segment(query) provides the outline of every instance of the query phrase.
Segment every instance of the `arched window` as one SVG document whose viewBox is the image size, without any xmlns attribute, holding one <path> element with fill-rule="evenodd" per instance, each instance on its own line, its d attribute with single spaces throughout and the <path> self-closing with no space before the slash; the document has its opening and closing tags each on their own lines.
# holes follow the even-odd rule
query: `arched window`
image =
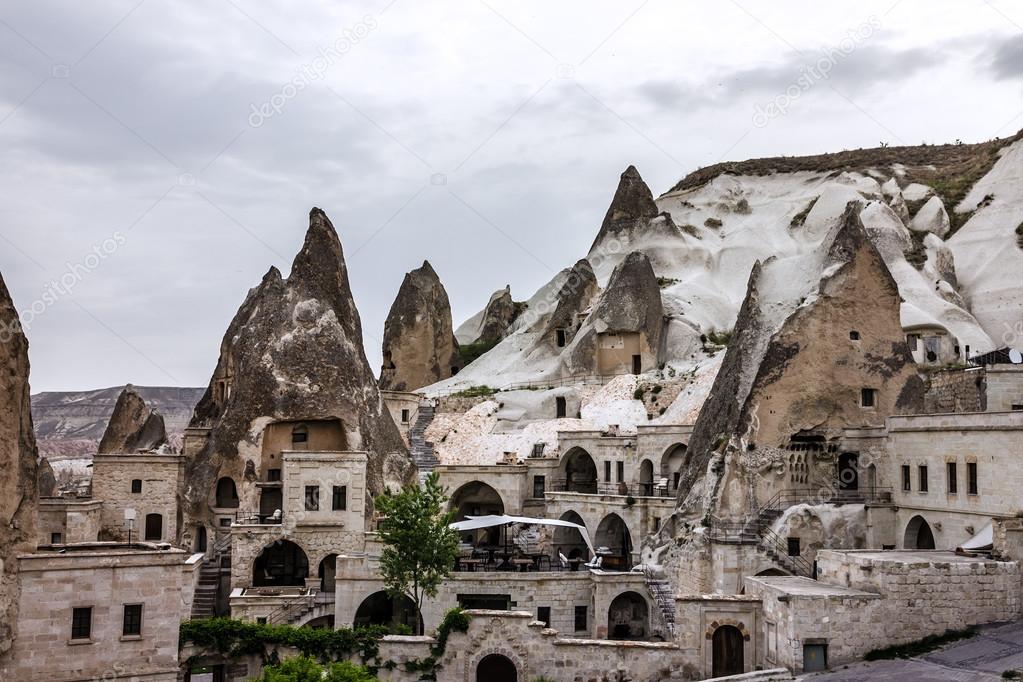
<svg viewBox="0 0 1023 682">
<path fill-rule="evenodd" d="M 608 617 L 608 638 L 616 640 L 641 640 L 646 638 L 648 626 L 648 606 L 646 600 L 636 592 L 630 591 L 621 594 L 613 600 L 609 608 Z"/>
<path fill-rule="evenodd" d="M 230 477 L 223 477 L 218 480 L 216 488 L 216 507 L 221 508 L 237 508 L 239 505 L 239 499 L 235 483 Z"/>
<path fill-rule="evenodd" d="M 287 540 L 278 540 L 264 548 L 262 552 L 253 563 L 253 586 L 304 586 L 309 567 L 307 555 L 297 544 Z"/>
</svg>

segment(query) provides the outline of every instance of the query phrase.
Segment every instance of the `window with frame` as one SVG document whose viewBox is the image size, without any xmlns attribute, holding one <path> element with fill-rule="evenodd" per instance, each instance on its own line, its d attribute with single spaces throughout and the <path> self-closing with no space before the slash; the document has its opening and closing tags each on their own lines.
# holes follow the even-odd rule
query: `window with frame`
<svg viewBox="0 0 1023 682">
<path fill-rule="evenodd" d="M 902 465 L 901 469 L 902 473 L 902 490 L 908 492 L 912 490 L 911 479 L 911 467 L 908 465 Z"/>
<path fill-rule="evenodd" d="M 928 467 L 925 465 L 918 465 L 918 488 L 920 492 L 928 492 Z"/>
<path fill-rule="evenodd" d="M 551 615 L 551 608 L 548 606 L 541 606 L 537 608 L 537 620 L 543 623 L 545 627 L 550 627 Z"/>
<path fill-rule="evenodd" d="M 612 472 L 612 463 L 609 461 L 604 461 L 604 474 L 605 482 L 611 482 Z"/>
<path fill-rule="evenodd" d="M 957 494 L 957 466 L 955 462 L 946 462 L 947 484 L 947 493 L 951 495 Z"/>
<path fill-rule="evenodd" d="M 800 556 L 801 552 L 801 541 L 799 537 L 787 537 L 787 552 L 788 556 Z"/>
<path fill-rule="evenodd" d="M 970 495 L 978 495 L 978 466 L 976 462 L 967 462 L 967 472 L 968 486 L 967 493 Z"/>
<path fill-rule="evenodd" d="M 542 499 L 545 495 L 545 481 L 546 479 L 545 475 L 534 475 L 533 480 L 533 492 L 532 497 L 535 499 Z"/>
<path fill-rule="evenodd" d="M 410 410 L 406 408 L 401 410 L 401 423 L 408 423 L 410 419 Z"/>
<path fill-rule="evenodd" d="M 51 533 L 50 544 L 56 545 L 62 543 L 62 533 L 58 532 L 53 532 L 55 533 Z"/>
<path fill-rule="evenodd" d="M 618 460 L 617 465 L 617 482 L 620 483 L 624 481 L 624 462 Z"/>
<path fill-rule="evenodd" d="M 333 486 L 332 493 L 332 510 L 337 511 L 343 511 L 347 510 L 347 486 Z"/>
<path fill-rule="evenodd" d="M 133 479 L 131 482 L 131 494 L 140 494 L 142 491 L 142 479 Z"/>
<path fill-rule="evenodd" d="M 909 346 L 910 351 L 917 351 L 920 339 L 920 335 L 916 334 L 908 334 L 907 337 L 907 342 Z"/>
<path fill-rule="evenodd" d="M 876 389 L 868 388 L 861 388 L 861 407 L 866 408 L 873 408 L 876 404 Z"/>
<path fill-rule="evenodd" d="M 123 608 L 122 629 L 122 636 L 141 636 L 142 622 L 142 616 L 143 604 L 125 604 Z"/>
<path fill-rule="evenodd" d="M 277 482 L 281 481 L 281 469 L 277 468 L 272 468 L 267 470 L 267 482 Z"/>
<path fill-rule="evenodd" d="M 307 485 L 305 488 L 305 511 L 319 511 L 319 486 L 313 485 Z"/>
<path fill-rule="evenodd" d="M 575 606 L 574 611 L 574 630 L 577 632 L 582 631 L 586 631 L 588 628 L 587 606 L 582 605 L 580 606 Z"/>
<path fill-rule="evenodd" d="M 92 607 L 75 607 L 72 612 L 71 640 L 87 640 L 91 638 Z"/>
<path fill-rule="evenodd" d="M 561 396 L 555 397 L 556 405 L 556 418 L 564 418 L 567 413 L 567 405 L 566 398 Z"/>
</svg>

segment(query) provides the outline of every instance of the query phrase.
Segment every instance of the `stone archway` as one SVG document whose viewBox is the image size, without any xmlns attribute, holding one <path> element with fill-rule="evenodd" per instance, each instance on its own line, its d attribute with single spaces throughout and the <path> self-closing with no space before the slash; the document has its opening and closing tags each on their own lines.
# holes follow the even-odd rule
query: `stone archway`
<svg viewBox="0 0 1023 682">
<path fill-rule="evenodd" d="M 903 545 L 905 549 L 934 550 L 936 546 L 932 530 L 927 521 L 921 516 L 918 515 L 913 517 L 907 525 L 904 537 L 904 541 Z"/>
<path fill-rule="evenodd" d="M 645 496 L 653 496 L 655 487 L 653 462 L 649 459 L 645 459 L 640 463 L 639 480 L 641 494 Z"/>
<path fill-rule="evenodd" d="M 229 477 L 221 477 L 217 482 L 215 490 L 215 507 L 220 508 L 239 508 L 239 498 L 236 485 L 233 479 Z"/>
<path fill-rule="evenodd" d="M 661 457 L 660 472 L 660 477 L 666 479 L 669 491 L 673 492 L 677 491 L 680 479 L 687 460 L 687 445 L 683 443 L 676 443 L 667 448 Z"/>
<path fill-rule="evenodd" d="M 639 593 L 632 591 L 626 591 L 619 595 L 611 602 L 608 612 L 608 638 L 614 640 L 646 640 L 649 628 L 649 607 L 647 602 Z"/>
<path fill-rule="evenodd" d="M 493 653 L 483 657 L 477 664 L 475 680 L 478 682 L 518 682 L 518 672 L 513 661 L 502 654 Z"/>
<path fill-rule="evenodd" d="M 569 559 L 580 558 L 586 560 L 590 558 L 587 544 L 581 534 L 589 532 L 585 530 L 581 531 L 574 528 L 560 527 L 555 527 L 553 540 L 556 552 L 563 554 Z M 577 524 L 586 528 L 585 521 L 577 512 L 570 510 L 562 515 L 559 520 L 566 521 Z"/>
<path fill-rule="evenodd" d="M 625 521 L 616 513 L 611 513 L 604 517 L 597 528 L 595 536 L 595 544 L 599 553 L 602 548 L 607 548 L 601 567 L 615 570 L 627 570 L 631 569 L 632 543 L 631 534 Z"/>
<path fill-rule="evenodd" d="M 416 606 L 409 597 L 404 596 L 397 600 L 391 597 L 384 591 L 378 591 L 365 598 L 358 607 L 353 622 L 354 626 L 382 625 L 395 630 L 400 626 L 415 627 Z"/>
<path fill-rule="evenodd" d="M 477 480 L 469 482 L 461 486 L 449 497 L 449 507 L 455 514 L 455 521 L 465 520 L 467 516 L 504 515 L 505 511 L 505 506 L 500 495 L 493 487 L 488 484 Z M 493 527 L 467 532 L 462 534 L 463 541 L 467 541 L 475 546 L 479 544 L 496 545 L 500 544 L 502 529 L 498 527 Z"/>
<path fill-rule="evenodd" d="M 564 491 L 591 494 L 597 494 L 598 477 L 596 465 L 591 455 L 584 449 L 580 447 L 573 447 L 564 456 L 561 463 L 561 472 L 564 477 Z"/>
<path fill-rule="evenodd" d="M 719 677 L 743 674 L 745 670 L 744 636 L 742 631 L 734 625 L 721 625 L 714 630 L 712 637 L 712 677 Z"/>
<path fill-rule="evenodd" d="M 318 568 L 318 576 L 320 579 L 320 591 L 327 593 L 331 593 L 335 591 L 336 583 L 336 568 L 337 554 L 332 553 L 323 558 L 320 562 Z"/>
<path fill-rule="evenodd" d="M 254 587 L 271 586 L 275 587 L 296 586 L 304 586 L 308 575 L 309 565 L 308 557 L 300 546 L 288 540 L 280 539 L 266 546 L 253 562 L 252 583 Z"/>
</svg>

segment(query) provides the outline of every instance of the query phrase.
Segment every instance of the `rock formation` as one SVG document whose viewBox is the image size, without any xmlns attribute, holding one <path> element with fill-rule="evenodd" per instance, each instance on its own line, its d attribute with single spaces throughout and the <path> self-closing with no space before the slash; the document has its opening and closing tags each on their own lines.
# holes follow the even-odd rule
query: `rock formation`
<svg viewBox="0 0 1023 682">
<path fill-rule="evenodd" d="M 121 392 L 98 448 L 98 454 L 123 453 L 134 453 L 147 450 L 154 450 L 167 443 L 167 436 L 163 417 L 149 407 L 133 386 L 129 384 Z"/>
<path fill-rule="evenodd" d="M 341 244 L 328 216 L 316 207 L 310 212 L 308 233 L 286 280 L 276 268 L 271 268 L 257 287 L 249 292 L 223 338 L 219 360 L 207 391 L 197 405 L 191 426 L 210 429 L 205 442 L 190 455 L 185 474 L 185 508 L 190 521 L 208 520 L 210 499 L 219 476 L 230 476 L 237 482 L 242 509 L 258 509 L 257 479 L 259 474 L 265 427 L 279 421 L 338 420 L 344 436 L 339 448 L 367 452 L 367 514 L 372 512 L 372 497 L 383 492 L 386 483 L 393 487 L 415 480 L 415 470 L 399 432 L 381 400 L 377 382 L 365 356 L 360 318 L 353 299 Z"/>
<path fill-rule="evenodd" d="M 380 381 L 381 389 L 403 391 L 421 388 L 452 376 L 461 367 L 458 344 L 454 336 L 449 300 L 441 281 L 429 262 L 424 261 L 422 267 L 407 273 L 390 310 L 384 326 L 383 359 Z"/>
<path fill-rule="evenodd" d="M 38 462 L 37 483 L 37 488 L 39 497 L 51 497 L 56 495 L 57 491 L 57 482 L 55 474 L 47 458 L 41 457 Z"/>
<path fill-rule="evenodd" d="M 597 361 L 598 336 L 605 334 L 638 334 L 639 344 L 637 351 L 642 357 L 642 366 L 644 371 L 656 365 L 660 354 L 660 344 L 663 325 L 663 310 L 659 285 L 648 257 L 641 252 L 630 252 L 614 270 L 607 287 L 603 292 L 572 343 L 568 360 L 569 371 L 574 374 L 598 372 Z"/>
<path fill-rule="evenodd" d="M 916 232 L 931 233 L 945 239 L 950 230 L 950 220 L 942 200 L 937 196 L 933 196 L 916 212 L 909 224 L 909 228 Z"/>
<path fill-rule="evenodd" d="M 642 231 L 651 219 L 656 217 L 659 213 L 651 192 L 635 167 L 630 165 L 621 175 L 618 187 L 603 220 L 601 227 L 590 249 L 591 254 L 607 239 L 613 237 L 630 241 L 637 231 Z"/>
<path fill-rule="evenodd" d="M 579 326 L 578 318 L 586 309 L 598 288 L 597 282 L 590 263 L 585 259 L 581 259 L 573 267 L 558 292 L 556 305 L 553 312 L 543 325 L 542 340 L 557 345 L 557 331 L 562 330 L 565 335 L 562 346 L 569 341 Z"/>
<path fill-rule="evenodd" d="M 859 220 L 860 205 L 851 202 L 819 252 L 798 257 L 800 264 L 774 259 L 753 268 L 744 302 L 715 384 L 698 418 L 689 445 L 690 460 L 679 487 L 682 512 L 740 516 L 781 488 L 831 484 L 835 473 L 834 446 L 844 427 L 882 424 L 886 416 L 919 408 L 922 386 L 909 353 L 900 321 L 900 298 L 898 286 Z M 804 273 L 805 282 L 792 281 L 794 272 Z"/>
<path fill-rule="evenodd" d="M 3 279 L 0 275 L 0 381 L 0 658 L 10 649 L 14 639 L 18 605 L 17 553 L 34 549 L 36 538 L 37 488 L 37 452 L 30 408 L 28 342 L 21 327 L 18 314 Z"/>
<path fill-rule="evenodd" d="M 521 306 L 514 302 L 511 294 L 510 285 L 493 293 L 475 326 L 475 337 L 471 343 L 486 346 L 493 346 L 501 340 L 521 312 Z"/>
</svg>

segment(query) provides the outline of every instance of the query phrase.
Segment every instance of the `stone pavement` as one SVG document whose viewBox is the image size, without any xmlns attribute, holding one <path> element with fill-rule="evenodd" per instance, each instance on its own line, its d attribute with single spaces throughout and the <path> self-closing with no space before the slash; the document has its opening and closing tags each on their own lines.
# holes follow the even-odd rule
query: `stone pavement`
<svg viewBox="0 0 1023 682">
<path fill-rule="evenodd" d="M 956 682 L 1002 680 L 1001 674 L 1007 670 L 1023 670 L 1023 620 L 1007 624 L 984 627 L 976 637 L 956 642 L 918 658 L 858 663 L 823 673 L 805 675 L 797 679 L 811 682 L 858 682 L 862 680 L 882 680 L 924 682 Z"/>
</svg>

